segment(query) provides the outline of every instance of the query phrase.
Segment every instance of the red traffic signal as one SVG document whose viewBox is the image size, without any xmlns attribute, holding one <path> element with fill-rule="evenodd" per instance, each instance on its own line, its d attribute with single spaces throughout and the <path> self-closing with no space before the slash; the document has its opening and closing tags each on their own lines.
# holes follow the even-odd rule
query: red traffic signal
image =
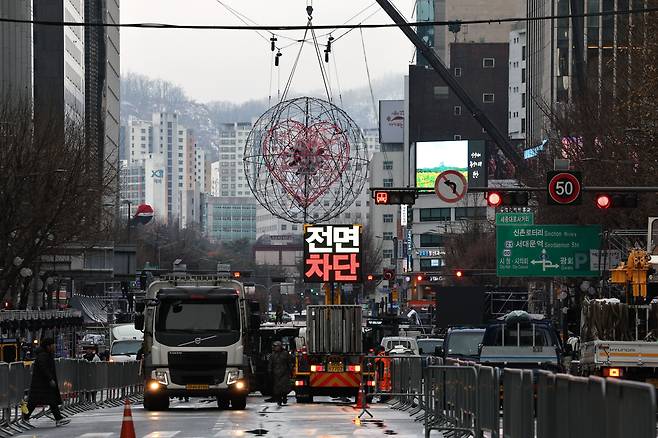
<svg viewBox="0 0 658 438">
<path fill-rule="evenodd" d="M 595 202 L 596 202 L 596 206 L 600 209 L 606 209 L 610 207 L 612 202 L 610 196 L 606 194 L 597 194 Z"/>
<path fill-rule="evenodd" d="M 494 208 L 495 208 L 499 207 L 502 203 L 502 196 L 500 193 L 496 192 L 489 192 L 486 197 L 488 206 Z"/>
<path fill-rule="evenodd" d="M 234 271 L 232 275 L 233 277 L 234 278 L 240 278 L 241 276 L 241 272 L 239 271 L 235 271 L 235 273 Z"/>
<path fill-rule="evenodd" d="M 458 279 L 459 278 L 463 277 L 463 271 L 459 270 L 455 271 L 455 275 Z"/>
<path fill-rule="evenodd" d="M 600 193 L 595 196 L 596 206 L 601 209 L 614 208 L 636 208 L 638 205 L 638 193 Z"/>
<path fill-rule="evenodd" d="M 383 272 L 383 279 L 390 281 L 395 280 L 396 274 L 395 270 L 393 269 L 384 269 Z"/>
<path fill-rule="evenodd" d="M 501 191 L 499 192 L 487 192 L 486 197 L 487 203 L 489 207 L 496 208 L 502 206 L 528 206 L 529 198 L 529 193 L 522 191 Z"/>
<path fill-rule="evenodd" d="M 385 205 L 389 203 L 389 192 L 385 191 L 375 191 L 374 196 L 376 205 Z"/>
<path fill-rule="evenodd" d="M 367 281 L 373 281 L 375 278 L 373 274 L 368 274 L 366 278 L 367 278 Z"/>
<path fill-rule="evenodd" d="M 423 275 L 417 275 L 416 279 L 418 282 L 423 281 L 424 278 Z"/>
<path fill-rule="evenodd" d="M 376 205 L 412 205 L 415 203 L 416 195 L 415 189 L 393 189 L 389 190 L 374 190 L 373 195 Z"/>
</svg>

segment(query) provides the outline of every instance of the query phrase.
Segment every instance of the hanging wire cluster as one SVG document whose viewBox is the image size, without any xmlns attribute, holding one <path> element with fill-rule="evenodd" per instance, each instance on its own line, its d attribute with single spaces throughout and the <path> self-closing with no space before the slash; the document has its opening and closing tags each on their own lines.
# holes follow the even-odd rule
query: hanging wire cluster
<svg viewBox="0 0 658 438">
<path fill-rule="evenodd" d="M 319 98 L 301 97 L 280 102 L 262 115 L 255 124 L 247 139 L 244 152 L 244 171 L 251 190 L 260 204 L 276 217 L 295 223 L 318 223 L 335 218 L 352 204 L 363 189 L 368 177 L 369 156 L 365 139 L 359 127 L 345 112 L 333 104 Z"/>
</svg>

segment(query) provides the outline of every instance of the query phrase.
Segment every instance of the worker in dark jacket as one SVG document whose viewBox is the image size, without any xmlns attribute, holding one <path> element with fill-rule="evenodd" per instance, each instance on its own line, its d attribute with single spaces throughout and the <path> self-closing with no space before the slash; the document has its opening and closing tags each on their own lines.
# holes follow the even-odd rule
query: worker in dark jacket
<svg viewBox="0 0 658 438">
<path fill-rule="evenodd" d="M 63 403 L 59 391 L 54 358 L 55 348 L 54 340 L 51 338 L 44 338 L 41 343 L 35 354 L 35 360 L 32 366 L 32 377 L 27 404 L 28 413 L 23 415 L 23 420 L 28 422 L 32 413 L 37 406 L 49 405 L 56 422 L 56 426 L 62 426 L 68 424 L 71 420 L 63 418 L 58 406 Z"/>
<path fill-rule="evenodd" d="M 291 389 L 292 358 L 288 351 L 284 350 L 281 342 L 276 340 L 273 344 L 274 350 L 270 358 L 268 366 L 268 370 L 272 380 L 273 389 L 272 392 L 274 401 L 280 406 L 287 403 L 287 395 Z"/>
</svg>

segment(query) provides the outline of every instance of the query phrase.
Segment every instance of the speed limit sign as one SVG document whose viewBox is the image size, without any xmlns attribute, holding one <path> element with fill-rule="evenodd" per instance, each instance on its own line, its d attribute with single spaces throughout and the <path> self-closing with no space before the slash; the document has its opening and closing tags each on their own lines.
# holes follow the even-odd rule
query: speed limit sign
<svg viewBox="0 0 658 438">
<path fill-rule="evenodd" d="M 547 200 L 548 204 L 555 205 L 575 205 L 581 203 L 581 177 L 580 172 L 568 171 L 550 171 L 547 175 L 547 189 L 548 195 Z"/>
</svg>

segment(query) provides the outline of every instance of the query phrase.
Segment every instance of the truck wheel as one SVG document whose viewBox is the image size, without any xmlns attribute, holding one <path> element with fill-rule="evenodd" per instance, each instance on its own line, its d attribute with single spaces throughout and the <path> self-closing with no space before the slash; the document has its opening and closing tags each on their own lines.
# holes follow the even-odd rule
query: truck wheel
<svg viewBox="0 0 658 438">
<path fill-rule="evenodd" d="M 246 407 L 247 402 L 247 398 L 246 396 L 242 396 L 240 397 L 232 398 L 231 401 L 231 406 L 233 410 L 244 410 Z"/>
<path fill-rule="evenodd" d="M 229 408 L 230 400 L 227 398 L 222 397 L 218 396 L 217 398 L 217 402 L 218 408 L 223 409 L 225 409 L 224 410 Z"/>
<path fill-rule="evenodd" d="M 143 404 L 145 409 L 148 411 L 163 411 L 169 409 L 169 399 L 166 395 L 157 395 L 146 393 L 144 396 L 144 400 Z"/>
</svg>

